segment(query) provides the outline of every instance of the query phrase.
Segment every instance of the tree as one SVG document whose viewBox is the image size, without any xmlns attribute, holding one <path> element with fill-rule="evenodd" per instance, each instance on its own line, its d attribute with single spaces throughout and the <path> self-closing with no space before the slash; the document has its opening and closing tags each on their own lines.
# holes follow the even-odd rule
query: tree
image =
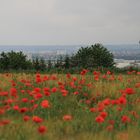
<svg viewBox="0 0 140 140">
<path fill-rule="evenodd" d="M 46 64 L 44 59 L 42 57 L 40 60 L 40 70 L 42 71 L 46 70 Z"/>
<path fill-rule="evenodd" d="M 8 53 L 2 52 L 0 55 L 0 68 L 4 70 L 8 70 L 13 69 L 11 70 L 16 70 L 23 69 L 21 70 L 30 69 L 32 65 L 32 64 L 30 60 L 27 60 L 27 56 L 25 55 L 21 52 L 16 52 L 12 51 L 10 52 L 6 52 Z"/>
<path fill-rule="evenodd" d="M 70 59 L 68 55 L 66 55 L 64 61 L 64 65 L 65 69 L 68 69 L 70 66 Z"/>
<path fill-rule="evenodd" d="M 104 45 L 98 44 L 94 44 L 96 45 L 92 45 L 89 47 L 81 47 L 76 54 L 71 57 L 71 65 L 74 66 L 85 68 L 102 67 L 112 67 L 114 65 L 113 54 L 107 50 L 108 49 L 103 46 Z"/>
<path fill-rule="evenodd" d="M 64 56 L 60 55 L 57 60 L 57 61 L 55 65 L 56 68 L 62 68 L 63 66 L 63 61 L 64 63 L 63 57 Z"/>
<path fill-rule="evenodd" d="M 9 59 L 6 53 L 4 52 L 3 51 L 0 55 L 0 68 L 4 70 L 7 69 L 8 69 L 9 61 Z"/>
<path fill-rule="evenodd" d="M 39 69 L 40 71 L 40 65 L 38 57 L 36 57 L 34 61 L 33 59 L 33 65 L 34 69 L 38 71 Z"/>
<path fill-rule="evenodd" d="M 48 60 L 48 66 L 47 67 L 49 71 L 52 67 L 52 63 L 51 60 Z"/>
<path fill-rule="evenodd" d="M 44 59 L 42 58 L 39 59 L 37 56 L 33 61 L 32 64 L 33 62 L 33 68 L 38 71 L 45 71 L 46 69 L 46 64 Z"/>
</svg>

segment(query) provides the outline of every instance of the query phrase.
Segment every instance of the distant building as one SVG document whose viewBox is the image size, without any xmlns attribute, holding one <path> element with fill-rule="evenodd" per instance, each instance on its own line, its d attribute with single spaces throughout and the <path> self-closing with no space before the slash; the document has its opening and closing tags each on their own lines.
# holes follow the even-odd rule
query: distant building
<svg viewBox="0 0 140 140">
<path fill-rule="evenodd" d="M 25 56 L 26 55 L 28 60 L 32 60 L 33 58 L 32 57 L 32 53 L 25 53 L 24 51 Z"/>
<path fill-rule="evenodd" d="M 58 55 L 66 55 L 66 50 L 57 50 L 56 53 Z"/>
<path fill-rule="evenodd" d="M 119 68 L 123 68 L 132 66 L 133 67 L 140 67 L 140 61 L 132 60 L 116 59 L 114 60 L 115 62 L 115 66 Z"/>
</svg>

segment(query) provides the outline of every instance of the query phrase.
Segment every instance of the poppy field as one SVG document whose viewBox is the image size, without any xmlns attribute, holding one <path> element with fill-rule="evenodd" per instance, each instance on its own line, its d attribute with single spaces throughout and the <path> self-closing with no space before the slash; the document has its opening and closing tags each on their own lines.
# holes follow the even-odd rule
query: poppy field
<svg viewBox="0 0 140 140">
<path fill-rule="evenodd" d="M 17 73 L 10 73 L 0 74 L 0 140 L 80 140 L 129 140 L 139 140 L 140 136 L 140 72 L 132 71 L 125 74 L 115 74 L 108 71 L 104 74 L 99 71 L 90 72 L 84 68 L 79 74 L 42 74 L 38 73 L 34 74 Z"/>
</svg>

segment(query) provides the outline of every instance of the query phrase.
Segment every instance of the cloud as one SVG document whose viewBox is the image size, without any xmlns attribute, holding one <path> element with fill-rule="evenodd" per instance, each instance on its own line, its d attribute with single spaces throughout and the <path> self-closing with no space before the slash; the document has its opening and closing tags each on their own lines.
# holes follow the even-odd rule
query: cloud
<svg viewBox="0 0 140 140">
<path fill-rule="evenodd" d="M 19 44 L 22 45 L 38 45 L 59 44 L 57 45 L 66 44 L 89 44 L 97 42 L 108 43 L 133 43 L 138 41 L 140 36 L 140 17 L 139 19 L 140 7 L 139 9 L 140 1 L 138 0 L 77 0 L 0 0 L 0 44 L 11 45 Z"/>
</svg>

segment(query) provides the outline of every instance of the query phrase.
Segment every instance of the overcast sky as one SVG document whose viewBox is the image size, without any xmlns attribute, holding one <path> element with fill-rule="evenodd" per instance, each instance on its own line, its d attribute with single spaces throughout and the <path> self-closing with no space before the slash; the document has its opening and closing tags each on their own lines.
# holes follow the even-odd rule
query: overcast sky
<svg viewBox="0 0 140 140">
<path fill-rule="evenodd" d="M 99 42 L 105 44 L 120 44 L 137 43 L 140 39 L 140 0 L 0 0 L 0 45 L 70 45 L 91 44 Z"/>
</svg>

